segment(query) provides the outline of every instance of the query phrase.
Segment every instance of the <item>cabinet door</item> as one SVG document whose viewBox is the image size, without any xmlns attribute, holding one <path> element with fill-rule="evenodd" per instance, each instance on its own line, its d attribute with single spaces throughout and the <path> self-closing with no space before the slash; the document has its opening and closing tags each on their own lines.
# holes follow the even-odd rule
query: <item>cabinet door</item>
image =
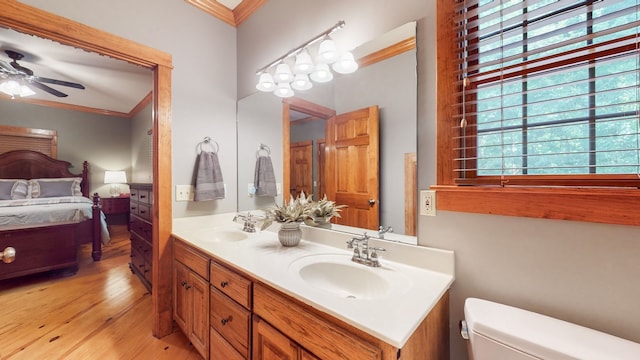
<svg viewBox="0 0 640 360">
<path fill-rule="evenodd" d="M 209 333 L 209 287 L 207 282 L 192 272 L 189 277 L 187 288 L 188 295 L 192 298 L 192 319 L 189 334 L 189 338 L 194 346 L 205 359 L 208 355 Z"/>
<path fill-rule="evenodd" d="M 303 349 L 302 348 L 301 355 L 301 360 L 320 360 L 319 358 L 308 352 Z"/>
<path fill-rule="evenodd" d="M 253 360 L 297 360 L 301 349 L 287 337 L 258 317 L 254 315 L 253 320 Z"/>
<path fill-rule="evenodd" d="M 181 263 L 174 261 L 173 264 L 173 276 L 174 282 L 173 287 L 174 319 L 185 334 L 189 334 L 190 320 L 190 309 L 192 306 L 187 291 L 186 286 L 189 281 L 189 270 Z"/>
</svg>

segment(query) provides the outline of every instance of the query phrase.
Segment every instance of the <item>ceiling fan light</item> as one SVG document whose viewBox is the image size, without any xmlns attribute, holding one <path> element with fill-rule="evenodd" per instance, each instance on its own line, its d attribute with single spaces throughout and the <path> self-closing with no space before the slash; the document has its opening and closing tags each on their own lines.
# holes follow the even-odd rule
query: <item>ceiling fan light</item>
<svg viewBox="0 0 640 360">
<path fill-rule="evenodd" d="M 280 63 L 276 68 L 275 74 L 275 78 L 276 82 L 281 83 L 285 82 L 287 83 L 292 81 L 293 79 L 293 75 L 289 66 L 285 63 Z"/>
<path fill-rule="evenodd" d="M 332 66 L 333 70 L 341 74 L 349 74 L 355 72 L 358 68 L 358 64 L 355 60 L 353 54 L 350 52 L 345 52 Z"/>
<path fill-rule="evenodd" d="M 302 91 L 310 89 L 313 86 L 309 78 L 306 74 L 296 74 L 295 78 L 291 84 L 291 86 L 293 89 Z"/>
<path fill-rule="evenodd" d="M 294 73 L 299 74 L 310 74 L 313 70 L 313 63 L 311 57 L 307 51 L 304 50 L 297 54 L 296 59 L 294 66 Z"/>
<path fill-rule="evenodd" d="M 273 92 L 276 96 L 284 98 L 292 97 L 294 95 L 294 91 L 292 90 L 290 85 L 286 82 L 280 82 L 282 83 L 278 83 L 278 85 L 275 91 Z"/>
<path fill-rule="evenodd" d="M 317 64 L 314 70 L 311 74 L 310 76 L 313 81 L 319 83 L 323 83 L 331 81 L 333 79 L 333 75 L 329 68 L 327 64 L 323 63 L 321 64 Z"/>
<path fill-rule="evenodd" d="M 267 73 L 262 73 L 260 76 L 258 83 L 256 87 L 259 91 L 268 92 L 274 91 L 276 89 L 276 85 L 273 78 L 271 74 Z"/>
<path fill-rule="evenodd" d="M 319 61 L 325 63 L 329 64 L 335 62 L 338 58 L 338 54 L 336 46 L 332 39 L 328 38 L 323 41 L 320 44 L 318 52 L 318 57 Z"/>
<path fill-rule="evenodd" d="M 15 80 L 6 80 L 0 84 L 0 92 L 4 93 L 12 97 L 12 100 L 16 96 L 26 97 L 27 96 L 35 95 L 35 92 L 25 85 L 20 83 Z"/>
</svg>

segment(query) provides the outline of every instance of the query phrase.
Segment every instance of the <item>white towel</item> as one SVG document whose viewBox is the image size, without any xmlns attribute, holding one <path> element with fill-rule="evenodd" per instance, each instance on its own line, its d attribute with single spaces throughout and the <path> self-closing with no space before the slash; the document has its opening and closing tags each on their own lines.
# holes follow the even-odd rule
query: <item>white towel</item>
<svg viewBox="0 0 640 360">
<path fill-rule="evenodd" d="M 270 157 L 266 156 L 259 156 L 256 162 L 254 177 L 254 186 L 256 189 L 255 196 L 270 196 L 274 197 L 277 196 L 277 192 L 276 181 L 272 163 Z"/>
<path fill-rule="evenodd" d="M 225 193 L 224 184 L 217 153 L 202 151 L 198 157 L 196 180 L 195 188 L 194 201 L 206 201 L 210 200 L 221 199 L 225 197 Z"/>
</svg>

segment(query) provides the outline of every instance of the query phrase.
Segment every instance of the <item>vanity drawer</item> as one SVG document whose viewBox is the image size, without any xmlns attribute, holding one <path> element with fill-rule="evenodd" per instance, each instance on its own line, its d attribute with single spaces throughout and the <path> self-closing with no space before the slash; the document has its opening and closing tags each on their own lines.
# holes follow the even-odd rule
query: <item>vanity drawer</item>
<svg viewBox="0 0 640 360">
<path fill-rule="evenodd" d="M 244 360 L 247 358 L 244 357 L 237 351 L 215 330 L 211 327 L 210 334 L 210 360 Z"/>
<path fill-rule="evenodd" d="M 252 288 L 252 282 L 231 270 L 213 261 L 211 263 L 210 273 L 211 284 L 220 291 L 234 300 L 246 308 L 251 310 Z"/>
<path fill-rule="evenodd" d="M 209 279 L 209 262 L 208 258 L 201 254 L 197 252 L 193 249 L 188 247 L 180 241 L 174 239 L 174 258 L 178 261 L 185 265 L 189 268 L 194 272 L 203 278 L 208 281 Z"/>
<path fill-rule="evenodd" d="M 138 211 L 137 215 L 146 220 L 151 221 L 151 209 L 149 205 L 147 204 L 138 203 Z"/>
<path fill-rule="evenodd" d="M 138 201 L 143 204 L 152 204 L 151 197 L 152 192 L 147 190 L 138 190 Z"/>
<path fill-rule="evenodd" d="M 254 285 L 254 313 L 269 323 L 291 339 L 320 358 L 325 359 L 376 360 L 382 358 L 382 349 L 356 336 L 336 323 L 309 311 L 308 309 L 292 299 L 286 297 L 259 284 Z"/>
<path fill-rule="evenodd" d="M 241 354 L 246 358 L 249 356 L 249 345 L 250 333 L 251 313 L 212 286 L 210 289 L 210 326 L 216 331 Z"/>
</svg>

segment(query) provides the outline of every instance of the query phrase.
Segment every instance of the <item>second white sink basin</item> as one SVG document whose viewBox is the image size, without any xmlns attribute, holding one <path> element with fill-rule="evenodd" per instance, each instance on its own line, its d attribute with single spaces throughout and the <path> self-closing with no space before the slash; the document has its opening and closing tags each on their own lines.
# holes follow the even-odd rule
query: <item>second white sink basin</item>
<svg viewBox="0 0 640 360">
<path fill-rule="evenodd" d="M 351 255 L 339 254 L 320 254 L 305 256 L 295 260 L 289 266 L 290 273 L 302 285 L 310 287 L 340 298 L 369 300 L 401 295 L 410 289 L 411 281 L 404 274 L 386 265 L 377 268 L 369 267 L 351 261 Z"/>
<path fill-rule="evenodd" d="M 207 242 L 234 242 L 243 240 L 248 239 L 248 234 L 239 230 L 234 229 L 214 228 L 207 228 L 197 230 L 197 234 L 200 239 Z"/>
</svg>

